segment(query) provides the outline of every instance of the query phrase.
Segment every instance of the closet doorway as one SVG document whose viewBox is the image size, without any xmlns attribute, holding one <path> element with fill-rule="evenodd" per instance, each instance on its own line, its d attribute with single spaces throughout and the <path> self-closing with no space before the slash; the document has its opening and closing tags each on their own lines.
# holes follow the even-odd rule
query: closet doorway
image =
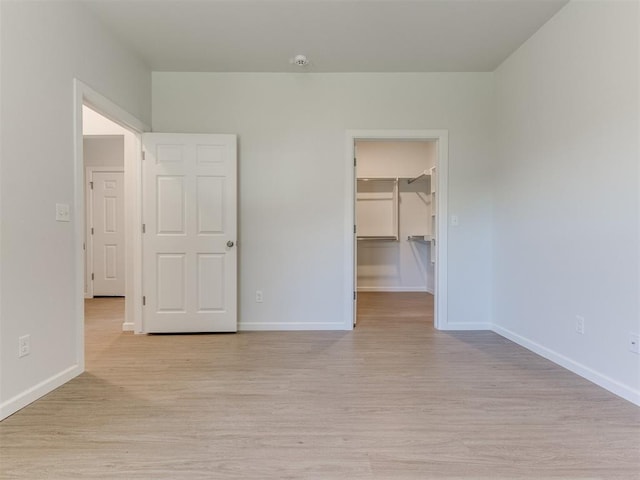
<svg viewBox="0 0 640 480">
<path fill-rule="evenodd" d="M 446 272 L 446 223 L 441 220 L 446 217 L 446 207 L 442 201 L 447 195 L 440 190 L 446 183 L 446 131 L 380 132 L 352 132 L 353 174 L 353 194 L 352 198 L 354 227 L 353 250 L 353 323 L 357 323 L 359 311 L 363 319 L 375 316 L 398 318 L 404 314 L 432 322 L 438 328 L 446 328 L 446 284 L 443 280 Z"/>
</svg>

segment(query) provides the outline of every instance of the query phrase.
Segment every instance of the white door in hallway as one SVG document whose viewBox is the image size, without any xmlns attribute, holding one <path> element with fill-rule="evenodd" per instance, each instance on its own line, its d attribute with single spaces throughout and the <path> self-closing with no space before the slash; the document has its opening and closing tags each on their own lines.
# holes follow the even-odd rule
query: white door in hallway
<svg viewBox="0 0 640 480">
<path fill-rule="evenodd" d="M 236 245 L 237 219 L 237 151 L 235 135 L 147 133 L 143 135 L 143 266 L 143 331 L 147 333 L 208 332 L 233 332 L 237 330 L 237 249 Z"/>
<path fill-rule="evenodd" d="M 92 186 L 92 218 L 91 231 L 92 250 L 93 296 L 124 296 L 125 290 L 125 245 L 124 222 L 124 173 L 120 171 L 94 171 L 91 176 Z"/>
</svg>

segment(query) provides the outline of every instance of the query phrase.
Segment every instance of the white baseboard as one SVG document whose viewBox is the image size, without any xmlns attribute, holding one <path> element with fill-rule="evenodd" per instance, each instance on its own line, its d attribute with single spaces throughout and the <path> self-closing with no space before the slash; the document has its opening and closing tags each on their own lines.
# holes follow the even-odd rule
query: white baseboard
<svg viewBox="0 0 640 480">
<path fill-rule="evenodd" d="M 32 387 L 8 400 L 0 405 L 0 420 L 4 419 L 38 399 L 54 390 L 82 373 L 83 370 L 78 365 L 74 365 Z"/>
<path fill-rule="evenodd" d="M 238 331 L 296 331 L 341 330 L 345 330 L 345 324 L 336 322 L 312 322 L 310 323 L 298 322 L 239 322 L 238 327 Z"/>
<path fill-rule="evenodd" d="M 426 287 L 422 286 L 411 287 L 391 286 L 369 286 L 371 287 L 363 286 L 358 286 L 357 289 L 358 292 L 427 292 Z"/>
<path fill-rule="evenodd" d="M 466 322 L 464 323 L 454 323 L 446 325 L 438 329 L 441 331 L 464 331 L 483 330 L 492 331 L 492 325 L 488 323 L 474 322 Z"/>
<path fill-rule="evenodd" d="M 636 405 L 640 406 L 640 391 L 631 388 L 609 377 L 579 363 L 565 356 L 498 325 L 493 325 L 492 330 L 496 333 L 541 356 L 555 363 L 580 376 Z"/>
<path fill-rule="evenodd" d="M 135 330 L 135 326 L 133 322 L 123 322 L 122 327 L 122 331 L 133 331 Z"/>
</svg>

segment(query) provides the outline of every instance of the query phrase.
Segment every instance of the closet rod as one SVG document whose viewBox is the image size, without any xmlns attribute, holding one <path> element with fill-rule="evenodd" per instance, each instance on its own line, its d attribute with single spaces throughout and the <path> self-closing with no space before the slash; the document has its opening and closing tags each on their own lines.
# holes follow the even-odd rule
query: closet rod
<svg viewBox="0 0 640 480">
<path fill-rule="evenodd" d="M 409 180 L 408 181 L 407 183 L 410 184 L 423 177 L 429 175 L 429 172 L 426 170 L 424 170 L 421 174 L 416 177 Z"/>
<path fill-rule="evenodd" d="M 398 177 L 358 177 L 357 180 L 360 181 L 382 181 L 387 182 L 392 181 L 396 182 L 398 181 Z"/>
</svg>

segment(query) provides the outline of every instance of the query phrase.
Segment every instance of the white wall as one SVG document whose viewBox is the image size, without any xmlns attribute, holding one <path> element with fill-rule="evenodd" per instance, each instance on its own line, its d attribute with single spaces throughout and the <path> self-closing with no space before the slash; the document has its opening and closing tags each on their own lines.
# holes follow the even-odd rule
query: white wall
<svg viewBox="0 0 640 480">
<path fill-rule="evenodd" d="M 83 139 L 83 153 L 85 166 L 123 167 L 124 167 L 124 135 L 89 136 L 85 135 Z"/>
<path fill-rule="evenodd" d="M 423 242 L 410 241 L 406 238 L 411 235 L 431 235 L 431 208 L 430 177 L 424 177 L 410 184 L 407 179 L 416 177 L 424 171 L 435 165 L 436 142 L 424 141 L 356 141 L 357 173 L 358 178 L 377 177 L 398 177 L 399 217 L 399 241 L 359 240 L 357 247 L 357 291 L 425 291 L 434 292 L 434 268 L 430 258 L 430 246 Z M 375 225 L 384 220 L 375 215 L 370 221 Z M 363 231 L 362 219 L 357 216 L 358 228 Z"/>
<path fill-rule="evenodd" d="M 76 277 L 75 262 L 78 247 L 74 239 L 75 222 L 79 221 L 74 203 L 74 164 L 73 77 L 79 79 L 143 121 L 150 121 L 150 74 L 147 68 L 121 46 L 90 16 L 82 5 L 74 2 L 1 2 L 1 118 L 2 134 L 1 157 L 1 221 L 2 225 L 0 339 L 0 419 L 77 374 L 83 368 L 78 363 L 76 325 Z M 72 221 L 67 223 L 56 222 L 54 216 L 56 202 L 71 204 Z M 25 334 L 31 334 L 31 355 L 17 359 L 17 338 Z"/>
<path fill-rule="evenodd" d="M 449 129 L 450 210 L 460 216 L 460 225 L 449 232 L 449 328 L 488 326 L 490 315 L 490 193 L 486 183 L 492 152 L 492 109 L 493 93 L 491 73 L 447 74 L 295 74 L 153 73 L 153 129 L 158 132 L 233 133 L 239 134 L 240 238 L 240 329 L 341 328 L 345 323 L 343 315 L 347 253 L 345 249 L 345 210 L 346 131 L 350 129 Z M 256 289 L 264 290 L 264 304 L 254 302 Z"/>
<path fill-rule="evenodd" d="M 437 142 L 433 141 L 422 141 L 356 140 L 356 155 L 358 159 L 357 172 L 358 177 L 393 177 L 414 178 L 425 170 L 435 165 Z"/>
<path fill-rule="evenodd" d="M 131 132 L 113 121 L 98 113 L 92 108 L 83 105 L 82 110 L 83 116 L 82 121 L 83 135 L 88 136 L 124 135 Z"/>
<path fill-rule="evenodd" d="M 640 357 L 627 350 L 629 332 L 640 332 L 639 292 L 638 121 L 638 18 L 637 2 L 570 2 L 496 71 L 498 162 L 495 175 L 494 266 L 494 323 L 497 331 L 633 401 L 640 402 Z M 576 314 L 585 318 L 585 334 L 575 332 Z"/>
</svg>

